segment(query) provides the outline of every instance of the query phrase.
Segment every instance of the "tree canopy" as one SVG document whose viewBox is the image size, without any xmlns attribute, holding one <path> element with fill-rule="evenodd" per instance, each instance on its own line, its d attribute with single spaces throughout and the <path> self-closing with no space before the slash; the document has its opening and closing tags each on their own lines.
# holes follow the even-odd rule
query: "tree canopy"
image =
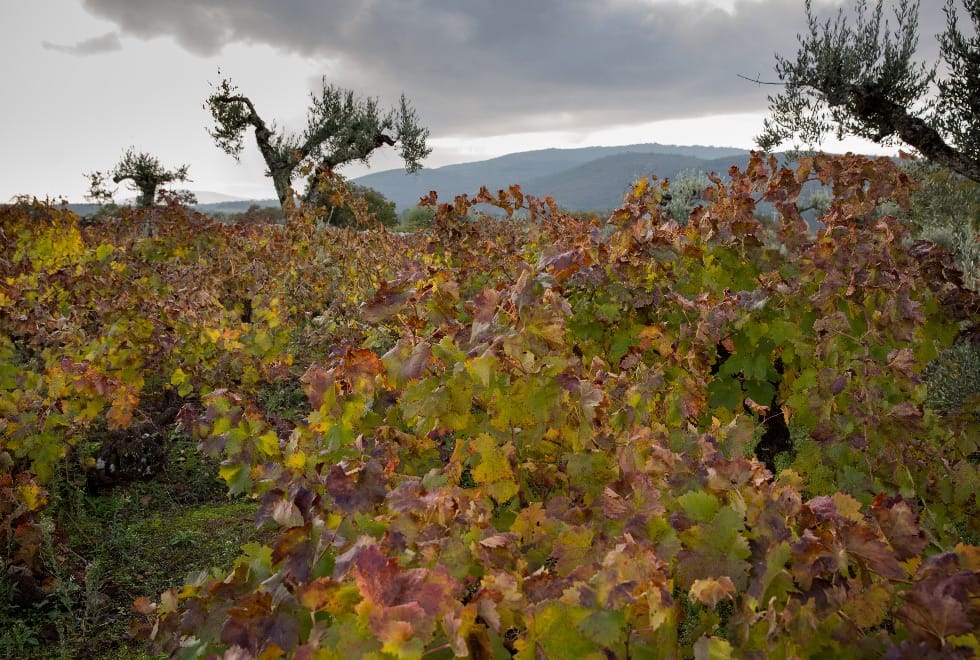
<svg viewBox="0 0 980 660">
<path fill-rule="evenodd" d="M 98 171 L 84 175 L 90 180 L 90 188 L 87 198 L 102 203 L 108 203 L 112 201 L 114 190 L 110 190 L 108 185 L 109 181 L 116 184 L 129 180 L 129 188 L 137 193 L 136 204 L 139 208 L 152 206 L 156 198 L 157 191 L 161 186 L 177 181 L 190 181 L 187 175 L 189 166 L 185 164 L 174 170 L 167 170 L 157 158 L 145 152 L 137 152 L 134 147 L 130 147 L 113 169 L 105 172 Z M 184 203 L 196 203 L 196 197 L 188 191 L 175 191 L 178 200 Z"/>
<path fill-rule="evenodd" d="M 318 207 L 317 213 L 324 225 L 339 227 L 369 226 L 375 221 L 386 227 L 393 227 L 398 224 L 399 219 L 396 210 L 396 204 L 388 199 L 381 193 L 371 187 L 350 183 L 337 175 L 318 181 L 318 190 L 314 200 Z"/>
<path fill-rule="evenodd" d="M 269 124 L 260 116 L 252 100 L 239 92 L 238 88 L 227 78 L 218 83 L 204 105 L 212 114 L 214 125 L 209 131 L 218 147 L 237 159 L 241 155 L 245 131 L 253 129 L 257 145 L 264 159 L 281 205 L 286 205 L 295 175 L 304 172 L 310 174 L 306 194 L 307 199 L 315 198 L 317 177 L 350 162 L 358 161 L 366 163 L 374 151 L 384 146 L 397 146 L 408 172 L 418 171 L 421 162 L 431 151 L 425 144 L 430 131 L 420 125 L 416 113 L 403 94 L 397 107 L 382 111 L 376 98 L 358 98 L 353 91 L 328 85 L 324 79 L 321 93 L 311 93 L 306 127 L 301 133 L 293 133 Z"/>
<path fill-rule="evenodd" d="M 692 210 L 703 203 L 704 191 L 712 185 L 707 175 L 703 171 L 692 169 L 679 172 L 670 183 L 663 200 L 664 209 L 667 216 L 681 224 L 686 224 Z"/>
<path fill-rule="evenodd" d="M 809 31 L 799 36 L 800 47 L 794 60 L 776 56 L 776 72 L 783 92 L 769 98 L 770 114 L 757 141 L 766 151 L 791 140 L 811 147 L 832 131 L 837 137 L 860 136 L 882 144 L 900 142 L 915 148 L 928 159 L 974 181 L 980 181 L 980 36 L 980 0 L 960 0 L 973 29 L 965 34 L 960 25 L 957 1 L 947 0 L 945 10 L 947 21 L 946 31 L 938 36 L 941 62 L 930 65 L 917 60 L 919 1 L 899 0 L 893 11 L 894 25 L 884 14 L 883 0 L 870 4 L 865 0 L 857 0 L 852 18 L 841 9 L 834 18 L 820 21 L 813 12 L 810 0 L 805 3 Z"/>
</svg>

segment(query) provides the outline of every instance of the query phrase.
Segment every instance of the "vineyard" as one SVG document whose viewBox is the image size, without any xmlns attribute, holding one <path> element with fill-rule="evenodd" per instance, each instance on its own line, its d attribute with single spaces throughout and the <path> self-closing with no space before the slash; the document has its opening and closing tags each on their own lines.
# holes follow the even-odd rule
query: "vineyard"
<svg viewBox="0 0 980 660">
<path fill-rule="evenodd" d="M 654 178 L 640 179 L 608 219 L 581 219 L 513 189 L 440 202 L 432 226 L 405 235 L 377 228 L 317 228 L 314 209 L 299 208 L 285 224 L 221 224 L 172 202 L 88 224 L 56 205 L 20 202 L 0 214 L 0 494 L 0 563 L 9 592 L 39 603 L 59 587 L 52 556 L 82 562 L 55 522 L 66 482 L 92 488 L 149 479 L 166 470 L 167 443 L 190 438 L 236 500 L 252 502 L 260 537 L 242 546 L 232 564 L 172 575 L 172 588 L 130 602 L 133 638 L 170 657 L 295 658 L 407 657 L 634 658 L 973 657 L 980 652 L 980 400 L 940 412 L 927 405 L 926 367 L 955 340 L 980 342 L 980 300 L 942 248 L 913 240 L 899 217 L 915 184 L 890 159 L 814 156 L 790 171 L 756 153 L 746 170 L 715 179 L 686 225 L 666 219 L 664 187 Z M 830 187 L 833 200 L 812 234 L 795 203 L 808 180 Z M 288 406 L 270 404 L 270 392 L 303 392 Z M 772 223 L 756 219 L 758 203 L 775 207 Z M 481 217 L 476 204 L 494 205 L 504 218 Z"/>
</svg>

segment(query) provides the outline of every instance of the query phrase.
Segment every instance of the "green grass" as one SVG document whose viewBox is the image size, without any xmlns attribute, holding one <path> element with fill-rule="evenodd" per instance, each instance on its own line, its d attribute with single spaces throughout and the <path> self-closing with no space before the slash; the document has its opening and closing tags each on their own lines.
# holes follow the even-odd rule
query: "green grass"
<svg viewBox="0 0 980 660">
<path fill-rule="evenodd" d="M 142 644 L 132 639 L 128 632 L 134 617 L 129 610 L 136 597 L 145 596 L 156 602 L 162 590 L 179 586 L 189 573 L 216 566 L 227 567 L 239 553 L 240 546 L 261 537 L 254 524 L 256 502 L 240 498 L 228 499 L 224 485 L 216 479 L 217 465 L 197 455 L 191 442 L 176 438 L 171 443 L 168 468 L 153 481 L 135 482 L 98 494 L 85 493 L 83 475 L 65 475 L 51 487 L 56 497 L 45 526 L 62 534 L 60 544 L 53 539 L 44 546 L 44 565 L 57 579 L 47 600 L 29 607 L 17 606 L 11 601 L 11 586 L 0 580 L 0 658 L 146 658 Z"/>
<path fill-rule="evenodd" d="M 934 409 L 944 413 L 963 407 L 972 399 L 977 400 L 980 396 L 980 345 L 967 341 L 959 341 L 943 351 L 927 368 L 924 375 L 928 386 L 927 404 Z"/>
</svg>

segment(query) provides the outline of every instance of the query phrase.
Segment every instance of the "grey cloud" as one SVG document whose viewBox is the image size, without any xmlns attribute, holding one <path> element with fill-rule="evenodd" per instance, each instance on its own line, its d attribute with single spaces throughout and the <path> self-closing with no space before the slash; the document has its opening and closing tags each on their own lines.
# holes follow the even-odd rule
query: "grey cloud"
<svg viewBox="0 0 980 660">
<path fill-rule="evenodd" d="M 796 33 L 805 28 L 803 0 L 737 0 L 732 14 L 705 3 L 651 2 L 647 0 L 301 0 L 172 0 L 83 0 L 90 13 L 115 21 L 124 32 L 143 37 L 170 35 L 191 52 L 212 56 L 233 42 L 262 43 L 287 52 L 339 62 L 341 73 L 328 81 L 391 100 L 404 91 L 435 134 L 480 134 L 548 129 L 572 129 L 589 126 L 759 110 L 766 108 L 766 91 L 737 75 L 771 77 L 776 52 L 789 56 L 796 52 Z M 923 25 L 923 44 L 942 26 L 932 15 Z M 817 0 L 816 8 L 836 7 L 840 0 Z M 928 2 L 922 11 L 942 14 Z"/>
<path fill-rule="evenodd" d="M 42 45 L 45 49 L 83 56 L 101 54 L 120 50 L 122 46 L 120 39 L 119 34 L 115 32 L 111 32 L 100 36 L 87 39 L 79 42 L 73 45 L 67 45 L 57 44 L 47 41 L 42 41 Z"/>
</svg>

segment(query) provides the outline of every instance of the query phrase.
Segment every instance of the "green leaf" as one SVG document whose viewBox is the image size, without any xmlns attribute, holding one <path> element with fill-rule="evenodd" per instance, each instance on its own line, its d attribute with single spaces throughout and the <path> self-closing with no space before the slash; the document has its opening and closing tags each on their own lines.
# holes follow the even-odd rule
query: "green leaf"
<svg viewBox="0 0 980 660">
<path fill-rule="evenodd" d="M 694 645 L 694 654 L 695 660 L 730 660 L 733 656 L 734 650 L 731 644 L 723 638 L 702 636 Z"/>
<path fill-rule="evenodd" d="M 716 378 L 709 383 L 707 390 L 709 407 L 714 408 L 722 408 L 728 410 L 742 410 L 743 394 L 740 383 L 733 377 L 722 376 Z"/>
<path fill-rule="evenodd" d="M 585 608 L 552 602 L 534 611 L 530 617 L 528 637 L 533 646 L 522 650 L 518 657 L 531 658 L 543 656 L 550 658 L 576 658 L 589 657 L 598 650 L 594 642 L 580 632 L 579 624 L 589 615 Z"/>
<path fill-rule="evenodd" d="M 579 623 L 578 628 L 584 635 L 601 646 L 609 648 L 616 646 L 624 641 L 626 631 L 625 616 L 622 611 L 615 611 L 600 610 L 591 613 Z"/>
<path fill-rule="evenodd" d="M 484 387 L 489 387 L 495 369 L 499 368 L 499 360 L 491 355 L 470 359 L 466 361 L 466 368 L 471 376 Z"/>
<path fill-rule="evenodd" d="M 768 406 L 772 401 L 775 394 L 775 389 L 771 383 L 767 381 L 752 380 L 746 379 L 743 384 L 746 395 L 759 405 Z"/>
<path fill-rule="evenodd" d="M 219 467 L 219 478 L 223 479 L 229 486 L 229 493 L 232 495 L 237 495 L 247 491 L 251 482 L 249 474 L 249 469 L 244 465 L 236 463 L 228 463 Z"/>
<path fill-rule="evenodd" d="M 576 488 L 584 489 L 590 496 L 594 497 L 598 495 L 614 477 L 613 473 L 609 469 L 607 457 L 604 453 L 596 452 L 580 452 L 567 454 L 567 475 Z"/>
<path fill-rule="evenodd" d="M 512 444 L 507 443 L 503 446 L 498 446 L 495 440 L 488 434 L 482 433 L 470 442 L 469 447 L 473 455 L 469 462 L 472 467 L 471 475 L 477 484 L 490 484 L 494 487 L 487 491 L 499 502 L 506 501 L 515 495 L 518 489 L 510 463 L 507 456 L 508 452 L 513 450 Z"/>
<path fill-rule="evenodd" d="M 711 521 L 715 516 L 721 506 L 719 500 L 713 494 L 702 491 L 690 491 L 680 497 L 678 500 L 683 509 L 696 521 L 700 523 L 706 523 Z"/>
<path fill-rule="evenodd" d="M 115 248 L 112 244 L 104 243 L 98 246 L 95 253 L 98 261 L 104 261 L 115 252 Z"/>
</svg>

